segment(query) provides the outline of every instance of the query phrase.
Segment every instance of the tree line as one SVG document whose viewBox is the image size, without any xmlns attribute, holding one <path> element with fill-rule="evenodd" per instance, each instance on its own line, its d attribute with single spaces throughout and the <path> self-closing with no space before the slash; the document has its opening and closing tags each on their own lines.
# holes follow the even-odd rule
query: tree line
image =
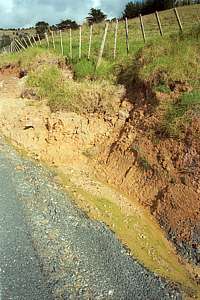
<svg viewBox="0 0 200 300">
<path fill-rule="evenodd" d="M 141 1 L 137 0 L 138 1 L 132 1 L 128 3 L 127 4 L 123 12 L 123 18 L 132 18 L 136 17 L 140 14 L 145 15 L 153 13 L 156 11 L 160 11 L 173 8 L 179 6 L 189 5 L 194 4 L 200 4 L 200 0 L 145 0 Z"/>
</svg>

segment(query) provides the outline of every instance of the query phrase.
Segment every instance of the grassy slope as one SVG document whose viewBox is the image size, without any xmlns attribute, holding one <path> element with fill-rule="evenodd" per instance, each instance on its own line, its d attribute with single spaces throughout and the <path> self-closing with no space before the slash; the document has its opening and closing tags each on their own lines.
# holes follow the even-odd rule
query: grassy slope
<svg viewBox="0 0 200 300">
<path fill-rule="evenodd" d="M 87 61 L 89 34 L 89 27 L 86 25 L 83 26 L 82 35 L 82 56 L 87 59 L 80 62 L 78 61 L 79 43 L 79 30 L 74 31 L 72 32 L 73 42 L 73 58 L 72 63 L 74 66 L 78 77 L 82 77 L 88 74 L 89 76 L 94 70 L 94 64 L 96 64 L 98 54 L 104 30 L 104 24 L 94 25 L 92 46 L 91 55 L 91 62 Z M 113 58 L 115 23 L 110 23 L 104 53 L 104 60 L 101 67 L 97 72 L 102 76 L 108 75 L 115 65 Z M 139 19 L 137 18 L 129 20 L 129 33 L 130 55 L 132 55 L 138 51 L 144 45 L 141 32 Z M 181 7 L 178 9 L 183 25 L 184 30 L 188 30 L 192 28 L 193 25 L 198 23 L 198 12 L 200 12 L 200 5 L 195 5 L 191 6 Z M 179 31 L 179 29 L 175 15 L 172 9 L 167 11 L 159 12 L 164 34 L 166 36 Z M 147 41 L 158 39 L 160 36 L 156 19 L 154 14 L 144 16 L 144 24 L 146 33 Z M 119 23 L 118 35 L 117 58 L 116 62 L 119 63 L 127 59 L 126 44 L 125 38 L 124 21 Z M 69 59 L 69 31 L 63 33 L 63 39 L 64 53 Z M 56 37 L 56 52 L 59 54 L 61 50 L 59 33 Z M 52 40 L 50 36 L 50 47 L 53 48 Z"/>
</svg>

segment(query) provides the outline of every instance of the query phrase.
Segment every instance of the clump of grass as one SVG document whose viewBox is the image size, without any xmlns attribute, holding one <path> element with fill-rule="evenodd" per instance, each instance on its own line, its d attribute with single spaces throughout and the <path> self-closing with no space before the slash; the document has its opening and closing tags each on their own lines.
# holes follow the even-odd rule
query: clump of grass
<svg viewBox="0 0 200 300">
<path fill-rule="evenodd" d="M 142 170 L 147 172 L 148 171 L 152 169 L 152 168 L 148 160 L 147 159 L 147 158 L 140 156 L 139 156 L 137 160 L 138 165 Z"/>
<path fill-rule="evenodd" d="M 112 114 L 117 108 L 121 98 L 124 94 L 124 90 L 121 86 L 117 86 L 113 85 L 108 82 L 104 81 L 98 81 L 92 82 L 88 80 L 77 82 L 73 80 L 65 80 L 60 69 L 56 66 L 46 66 L 38 72 L 38 70 L 31 73 L 27 81 L 27 86 L 35 89 L 37 94 L 41 99 L 46 98 L 48 99 L 48 103 L 52 111 L 64 110 L 68 111 L 72 111 L 81 113 L 85 113 L 87 112 L 91 113 L 97 111 L 104 114 Z"/>
<path fill-rule="evenodd" d="M 161 84 L 158 85 L 153 89 L 157 92 L 159 92 L 167 94 L 171 93 L 171 89 L 167 86 L 166 85 L 161 83 Z"/>
<path fill-rule="evenodd" d="M 94 75 L 95 71 L 95 65 L 93 60 L 83 59 L 81 60 L 79 60 L 73 63 L 73 68 L 74 74 L 76 79 L 81 79 L 88 78 L 92 79 Z"/>
<path fill-rule="evenodd" d="M 72 64 L 72 68 L 74 72 L 74 78 L 78 80 L 85 79 L 100 80 L 98 79 L 104 80 L 115 81 L 115 70 L 114 68 L 116 64 L 104 59 L 102 60 L 101 64 L 97 69 L 96 66 L 96 61 L 94 60 L 89 60 L 85 58 L 86 59 L 78 60 L 73 60 Z"/>
<path fill-rule="evenodd" d="M 169 104 L 168 108 L 161 126 L 163 132 L 165 136 L 170 137 L 174 137 L 181 138 L 181 133 L 185 131 L 184 130 L 185 126 L 190 122 L 194 111 L 198 111 L 200 107 L 200 91 L 193 91 L 195 92 L 184 93 L 180 98 L 178 102 Z"/>
<path fill-rule="evenodd" d="M 47 97 L 55 92 L 61 82 L 62 76 L 61 70 L 60 70 L 55 66 L 51 66 L 49 67 L 43 67 L 38 70 L 33 72 L 29 75 L 26 83 L 28 87 L 32 87 L 36 89 L 37 97 L 38 95 L 41 99 Z"/>
</svg>

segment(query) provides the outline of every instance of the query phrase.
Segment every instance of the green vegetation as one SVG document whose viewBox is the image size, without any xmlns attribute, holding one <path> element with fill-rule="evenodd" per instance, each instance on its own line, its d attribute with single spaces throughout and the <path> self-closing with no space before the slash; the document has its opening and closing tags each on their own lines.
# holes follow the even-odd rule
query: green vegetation
<svg viewBox="0 0 200 300">
<path fill-rule="evenodd" d="M 139 166 L 143 171 L 147 171 L 152 169 L 151 165 L 150 164 L 147 159 L 147 158 L 140 156 L 139 156 L 137 160 L 137 162 Z"/>
<path fill-rule="evenodd" d="M 139 71 L 139 75 L 141 79 L 151 81 L 153 85 L 165 84 L 169 86 L 171 82 L 186 82 L 192 85 L 199 84 L 200 72 L 199 64 L 200 60 L 199 54 L 200 48 L 199 40 L 200 42 L 200 27 L 198 26 L 193 28 L 193 32 L 185 33 L 173 36 L 167 39 L 154 41 L 142 49 L 141 54 L 143 58 L 143 62 L 142 66 Z"/>
<path fill-rule="evenodd" d="M 164 117 L 163 123 L 162 123 L 161 127 L 164 134 L 169 137 L 181 137 L 181 136 L 182 131 L 184 131 L 185 126 L 189 124 L 195 112 L 200 114 L 200 91 L 195 91 L 188 93 L 184 93 L 181 97 L 178 102 L 174 103 L 168 105 L 168 109 Z"/>
<path fill-rule="evenodd" d="M 88 23 L 91 24 L 95 23 L 99 23 L 105 20 L 107 16 L 99 9 L 91 8 L 90 13 L 89 11 L 89 16 L 87 18 Z"/>
<path fill-rule="evenodd" d="M 35 26 L 36 34 L 37 34 L 41 37 L 39 38 L 44 38 L 45 33 L 47 32 L 49 28 L 49 24 L 47 22 L 41 21 L 39 22 L 37 22 Z"/>
<path fill-rule="evenodd" d="M 4 67 L 3 66 L 12 64 L 22 68 L 24 68 L 28 70 L 35 69 L 35 67 L 41 65 L 41 64 L 45 64 L 52 60 L 52 64 L 55 61 L 63 61 L 64 59 L 59 55 L 55 55 L 55 54 L 51 52 L 47 52 L 46 49 L 42 48 L 30 47 L 25 51 L 13 53 L 11 55 L 11 53 L 4 55 L 0 55 L 0 67 Z"/>
<path fill-rule="evenodd" d="M 80 112 L 80 113 L 93 112 L 97 109 L 101 114 L 101 112 L 107 114 L 115 112 L 115 107 L 120 98 L 123 94 L 124 91 L 122 87 L 113 85 L 105 81 L 97 82 L 99 81 L 93 82 L 85 80 L 80 82 L 77 82 L 73 80 L 65 80 L 63 73 L 63 71 L 56 66 L 46 66 L 31 72 L 28 78 L 27 83 L 27 87 L 35 89 L 37 94 L 41 99 L 46 98 L 49 100 L 48 103 L 52 111 L 62 110 Z"/>
<path fill-rule="evenodd" d="M 160 84 L 158 85 L 153 89 L 157 92 L 159 92 L 167 94 L 171 93 L 171 89 L 167 86 L 164 84 Z"/>
<path fill-rule="evenodd" d="M 74 72 L 76 81 L 70 79 L 66 80 L 64 68 L 59 68 L 58 62 L 64 60 L 60 55 L 61 51 L 60 36 L 55 37 L 56 50 L 54 52 L 51 38 L 50 43 L 51 50 L 47 50 L 45 41 L 41 48 L 31 48 L 23 52 L 1 56 L 1 66 L 10 63 L 14 63 L 29 70 L 29 75 L 27 81 L 28 88 L 33 88 L 41 99 L 47 99 L 52 111 L 63 110 L 85 113 L 97 111 L 104 114 L 114 112 L 117 103 L 124 93 L 123 87 L 114 84 L 121 82 L 128 89 L 136 91 L 139 84 L 145 90 L 145 83 L 153 91 L 158 91 L 168 94 L 164 101 L 164 107 L 161 103 L 157 103 L 158 110 L 164 109 L 160 126 L 165 137 L 180 137 L 182 133 L 194 114 L 200 111 L 200 93 L 199 89 L 200 83 L 200 26 L 195 26 L 192 30 L 186 28 L 184 33 L 172 33 L 178 29 L 173 11 L 160 12 L 161 21 L 168 24 L 167 32 L 171 34 L 161 38 L 157 29 L 156 20 L 153 15 L 143 17 L 148 41 L 145 46 L 141 39 L 141 33 L 138 19 L 131 20 L 129 24 L 130 40 L 130 54 L 127 56 L 123 22 L 119 23 L 119 35 L 117 51 L 117 59 L 113 61 L 114 30 L 115 24 L 111 23 L 106 44 L 104 56 L 101 66 L 96 71 L 96 63 L 104 27 L 104 24 L 95 25 L 92 46 L 92 55 L 90 60 L 87 59 L 89 34 L 89 29 L 87 25 L 83 25 L 82 60 L 78 60 L 79 42 L 79 31 L 73 31 L 73 58 L 69 59 L 69 31 L 63 33 L 63 39 L 64 53 Z M 96 198 L 83 191 L 79 191 L 86 199 L 94 209 L 94 215 L 114 229 L 118 236 L 130 249 L 133 254 L 150 269 L 165 277 L 180 283 L 185 287 L 196 290 L 196 286 L 175 254 L 160 229 L 146 212 L 142 215 L 127 216 L 122 210 L 108 199 Z M 131 150 L 139 153 L 137 163 L 142 170 L 148 170 L 152 167 L 140 151 L 137 145 Z M 197 6 L 192 6 L 190 17 L 195 19 Z M 180 8 L 179 11 L 184 25 L 185 8 Z M 175 99 L 170 99 L 171 94 L 176 93 L 176 87 L 180 88 Z M 85 151 L 85 156 L 91 156 L 91 151 Z M 182 93 L 185 87 L 192 91 Z M 146 102 L 150 100 L 147 95 Z"/>
</svg>

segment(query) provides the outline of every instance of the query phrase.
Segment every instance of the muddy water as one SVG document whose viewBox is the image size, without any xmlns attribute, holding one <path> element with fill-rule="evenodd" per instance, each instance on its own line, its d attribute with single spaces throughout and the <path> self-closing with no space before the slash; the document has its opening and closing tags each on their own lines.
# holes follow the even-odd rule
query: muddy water
<svg viewBox="0 0 200 300">
<path fill-rule="evenodd" d="M 103 223 L 91 220 L 75 206 L 68 195 L 54 183 L 54 175 L 42 167 L 22 158 L 0 138 L 0 174 L 1 178 L 0 183 L 1 229 L 4 221 L 11 235 L 11 239 L 17 243 L 22 239 L 19 248 L 20 254 L 15 253 L 16 246 L 11 242 L 7 248 L 11 250 L 7 252 L 1 242 L 0 249 L 5 258 L 1 254 L 1 286 L 5 295 L 1 298 L 6 300 L 5 291 L 12 293 L 10 299 L 49 299 L 47 291 L 51 291 L 53 299 L 182 299 L 180 291 L 142 266 L 128 254 L 116 237 Z M 0 229 L 4 242 L 4 246 L 8 242 L 9 236 Z M 42 293 L 40 297 L 35 296 L 31 297 L 26 293 L 35 293 L 35 288 Z M 27 256 L 32 260 L 26 265 L 25 270 L 23 262 Z M 24 231 L 25 227 L 25 236 L 21 238 L 19 233 Z M 16 287 L 22 282 L 20 290 Z M 6 267 L 9 272 L 3 272 Z M 46 283 L 46 290 L 42 288 Z"/>
</svg>

